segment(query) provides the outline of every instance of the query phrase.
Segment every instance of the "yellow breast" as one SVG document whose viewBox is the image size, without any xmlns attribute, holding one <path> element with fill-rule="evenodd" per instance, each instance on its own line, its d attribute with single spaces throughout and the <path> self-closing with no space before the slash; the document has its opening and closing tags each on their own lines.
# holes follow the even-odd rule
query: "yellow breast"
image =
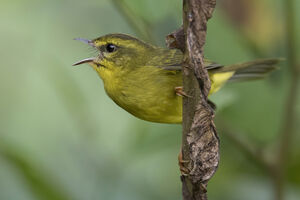
<svg viewBox="0 0 300 200">
<path fill-rule="evenodd" d="M 141 119 L 154 122 L 165 123 L 182 123 L 182 98 L 175 93 L 175 87 L 182 86 L 182 76 L 181 72 L 172 72 L 153 66 L 144 66 L 146 67 L 141 67 L 135 70 L 128 71 L 123 69 L 114 68 L 113 71 L 111 69 L 101 68 L 97 70 L 98 74 L 102 78 L 106 92 L 113 101 L 128 112 Z M 227 73 L 210 74 L 210 78 L 212 83 L 210 94 L 211 94 L 219 90 L 223 85 L 233 74 L 233 72 L 225 72 Z"/>
<path fill-rule="evenodd" d="M 109 97 L 117 104 L 128 112 L 141 119 L 154 122 L 167 123 L 181 123 L 182 119 L 182 98 L 176 95 L 174 88 L 182 85 L 181 73 L 173 74 L 169 74 L 164 70 L 156 67 L 148 66 L 147 67 L 143 67 L 133 71 L 124 71 L 124 69 L 119 71 L 99 70 L 98 73 L 103 80 L 105 89 Z"/>
</svg>

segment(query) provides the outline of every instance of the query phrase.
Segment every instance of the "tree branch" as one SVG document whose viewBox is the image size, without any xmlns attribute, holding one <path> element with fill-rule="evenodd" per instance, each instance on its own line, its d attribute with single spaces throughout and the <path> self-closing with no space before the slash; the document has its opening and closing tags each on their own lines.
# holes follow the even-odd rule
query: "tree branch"
<svg viewBox="0 0 300 200">
<path fill-rule="evenodd" d="M 283 122 L 282 127 L 279 133 L 279 142 L 278 155 L 276 165 L 277 173 L 275 174 L 274 181 L 276 197 L 277 200 L 282 200 L 284 195 L 283 192 L 283 187 L 285 174 L 290 148 L 290 143 L 294 132 L 294 128 L 296 121 L 296 107 L 298 94 L 299 90 L 300 76 L 300 65 L 297 64 L 296 46 L 295 23 L 295 14 L 293 2 L 292 0 L 287 0 L 284 4 L 284 10 L 286 21 L 287 54 L 287 62 L 290 68 L 291 76 L 291 83 L 288 95 L 286 101 L 285 113 L 283 117 Z"/>
<path fill-rule="evenodd" d="M 181 177 L 182 182 L 183 200 L 202 200 L 207 199 L 206 190 L 207 184 L 217 169 L 219 161 L 219 141 L 213 121 L 214 116 L 214 112 L 207 100 L 207 98 L 210 88 L 210 81 L 207 70 L 204 68 L 203 57 L 203 48 L 205 43 L 208 19 L 211 18 L 216 2 L 215 0 L 183 0 L 183 28 L 180 29 L 167 36 L 167 45 L 172 48 L 179 48 L 184 52 L 183 71 L 183 88 L 188 97 L 184 97 L 183 102 L 183 125 L 182 148 L 183 159 L 188 161 L 185 167 L 190 170 L 190 174 Z"/>
</svg>

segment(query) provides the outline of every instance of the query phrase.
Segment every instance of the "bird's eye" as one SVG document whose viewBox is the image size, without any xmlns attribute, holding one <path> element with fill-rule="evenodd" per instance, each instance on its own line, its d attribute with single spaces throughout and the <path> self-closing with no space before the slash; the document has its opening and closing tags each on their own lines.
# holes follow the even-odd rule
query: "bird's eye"
<svg viewBox="0 0 300 200">
<path fill-rule="evenodd" d="M 115 45 L 111 44 L 107 44 L 106 47 L 106 51 L 110 53 L 111 53 L 117 50 L 117 47 Z"/>
</svg>

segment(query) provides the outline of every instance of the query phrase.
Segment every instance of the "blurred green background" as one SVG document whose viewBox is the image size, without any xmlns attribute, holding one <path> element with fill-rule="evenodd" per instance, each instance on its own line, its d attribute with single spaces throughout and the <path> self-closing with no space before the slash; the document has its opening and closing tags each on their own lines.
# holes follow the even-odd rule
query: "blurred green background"
<svg viewBox="0 0 300 200">
<path fill-rule="evenodd" d="M 181 142 L 181 126 L 150 123 L 135 118 L 114 104 L 105 94 L 102 82 L 89 66 L 72 67 L 73 62 L 94 55 L 94 51 L 79 42 L 71 39 L 78 37 L 91 39 L 109 33 L 121 32 L 137 36 L 147 41 L 163 46 L 165 36 L 181 25 L 182 0 L 126 0 L 126 8 L 135 20 L 131 21 L 121 12 L 122 6 L 115 1 L 103 0 L 88 0 L 84 1 L 68 0 L 0 0 L 0 70 L 0 200 L 62 199 L 89 200 L 95 199 L 116 200 L 154 200 L 181 199 L 181 187 L 177 157 Z M 281 126 L 290 79 L 289 67 L 283 62 L 280 69 L 263 81 L 227 85 L 224 89 L 211 98 L 218 105 L 217 118 L 217 126 L 221 141 L 221 161 L 218 171 L 210 182 L 208 188 L 209 199 L 219 200 L 272 200 L 274 191 L 270 179 L 254 160 L 248 157 L 225 135 L 220 122 L 234 130 L 240 136 L 262 148 L 272 149 L 276 143 Z M 285 24 L 282 6 L 286 0 L 260 0 L 246 1 L 220 0 L 213 18 L 209 21 L 207 41 L 205 51 L 206 57 L 219 63 L 228 64 L 264 57 L 285 57 Z M 286 200 L 300 200 L 300 135 L 293 136 L 287 167 Z M 296 15 L 297 49 L 300 53 L 300 12 Z M 295 1 L 295 11 L 300 11 L 300 1 Z M 300 120 L 300 105 L 297 104 L 297 120 Z M 299 122 L 294 130 L 300 130 Z"/>
</svg>

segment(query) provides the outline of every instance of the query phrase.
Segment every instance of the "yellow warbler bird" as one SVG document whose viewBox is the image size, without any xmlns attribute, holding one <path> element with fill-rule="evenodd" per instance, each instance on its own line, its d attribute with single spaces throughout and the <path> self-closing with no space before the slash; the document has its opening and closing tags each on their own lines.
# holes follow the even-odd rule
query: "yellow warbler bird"
<svg viewBox="0 0 300 200">
<path fill-rule="evenodd" d="M 183 59 L 183 55 L 181 51 L 176 49 L 169 49 L 153 46 L 131 36 L 123 34 L 109 34 L 93 40 L 79 39 L 98 50 L 98 55 L 92 58 L 81 60 L 73 65 L 77 65 L 87 63 L 96 71 L 103 81 L 105 90 L 109 97 L 117 104 L 128 112 L 141 119 L 153 122 L 166 123 L 182 123 L 182 96 L 184 93 L 182 90 L 182 79 L 181 66 Z M 219 90 L 227 81 L 238 80 L 247 80 L 264 78 L 268 73 L 276 68 L 274 65 L 278 63 L 280 59 L 263 59 L 250 62 L 225 66 L 205 60 L 205 65 L 208 71 L 211 82 L 211 87 L 210 94 Z"/>
</svg>

